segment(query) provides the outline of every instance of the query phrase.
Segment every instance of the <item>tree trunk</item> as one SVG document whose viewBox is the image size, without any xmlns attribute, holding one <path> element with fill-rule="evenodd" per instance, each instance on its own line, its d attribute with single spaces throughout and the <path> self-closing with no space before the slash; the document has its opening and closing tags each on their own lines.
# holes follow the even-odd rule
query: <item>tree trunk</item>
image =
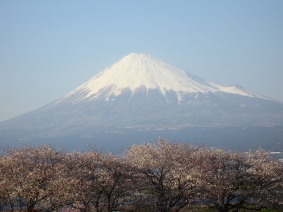
<svg viewBox="0 0 283 212">
<path fill-rule="evenodd" d="M 104 208 L 105 204 L 104 202 L 102 206 L 101 201 L 101 193 L 98 193 L 97 196 L 94 206 L 96 212 L 102 212 Z"/>
<path fill-rule="evenodd" d="M 229 208 L 225 205 L 214 204 L 216 208 L 219 212 L 229 212 Z"/>
<path fill-rule="evenodd" d="M 28 205 L 27 206 L 27 212 L 33 212 L 33 209 L 35 205 L 35 203 L 32 204 Z"/>
<path fill-rule="evenodd" d="M 10 212 L 14 212 L 14 206 L 11 200 L 9 200 L 9 204 L 11 209 Z"/>
</svg>

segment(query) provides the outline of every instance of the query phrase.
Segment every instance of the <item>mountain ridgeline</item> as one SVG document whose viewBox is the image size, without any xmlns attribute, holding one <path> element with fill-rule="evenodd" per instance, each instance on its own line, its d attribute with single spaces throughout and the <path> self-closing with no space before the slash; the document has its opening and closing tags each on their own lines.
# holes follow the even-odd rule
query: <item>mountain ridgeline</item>
<svg viewBox="0 0 283 212">
<path fill-rule="evenodd" d="M 0 138 L 2 144 L 19 145 L 23 143 L 46 143 L 69 149 L 82 148 L 88 144 L 103 148 L 109 151 L 118 152 L 129 144 L 154 141 L 161 137 L 175 141 L 189 142 L 193 144 L 201 144 L 239 150 L 261 147 L 270 150 L 283 150 L 283 104 L 279 102 L 247 90 L 239 86 L 224 86 L 204 79 L 171 66 L 157 59 L 147 55 L 132 53 L 103 71 L 61 98 L 40 108 L 10 120 L 0 123 Z"/>
</svg>

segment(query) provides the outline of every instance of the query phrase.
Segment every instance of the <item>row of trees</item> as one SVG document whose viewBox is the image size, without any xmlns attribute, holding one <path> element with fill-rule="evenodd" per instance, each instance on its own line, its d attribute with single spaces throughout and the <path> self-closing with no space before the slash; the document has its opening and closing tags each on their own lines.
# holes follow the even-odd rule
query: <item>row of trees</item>
<svg viewBox="0 0 283 212">
<path fill-rule="evenodd" d="M 179 211 L 188 205 L 199 204 L 213 205 L 218 211 L 223 212 L 231 210 L 237 211 L 241 208 L 257 209 L 270 208 L 281 210 L 283 206 L 283 166 L 271 158 L 268 152 L 261 150 L 242 153 L 235 153 L 218 149 L 210 149 L 199 147 L 195 147 L 179 143 L 170 143 L 160 139 L 157 143 L 151 144 L 135 145 L 128 148 L 122 156 L 116 156 L 95 151 L 66 153 L 47 146 L 29 147 L 14 149 L 7 149 L 0 159 L 0 197 L 2 204 L 8 205 L 11 211 L 18 210 L 31 212 L 35 207 L 47 212 L 59 210 L 66 207 L 78 209 L 83 212 L 98 211 L 112 211 L 122 206 L 136 212 L 142 208 L 148 211 L 155 211 L 164 212 Z"/>
</svg>

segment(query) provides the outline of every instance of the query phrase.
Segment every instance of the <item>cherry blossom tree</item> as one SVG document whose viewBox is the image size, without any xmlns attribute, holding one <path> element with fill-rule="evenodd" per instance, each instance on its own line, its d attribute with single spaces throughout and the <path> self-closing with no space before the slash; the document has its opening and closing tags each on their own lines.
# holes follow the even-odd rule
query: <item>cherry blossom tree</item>
<svg viewBox="0 0 283 212">
<path fill-rule="evenodd" d="M 122 160 L 122 159 L 116 156 L 110 154 L 106 154 L 101 159 L 101 164 L 99 168 L 100 177 L 99 178 L 99 184 L 104 196 L 107 203 L 107 211 L 111 212 L 121 204 L 124 203 L 125 199 L 129 194 L 132 188 L 132 178 L 131 173 L 126 164 Z"/>
<path fill-rule="evenodd" d="M 97 172 L 99 166 L 100 160 L 102 153 L 98 152 L 90 151 L 92 152 L 81 153 L 83 152 L 75 152 L 68 155 L 68 160 L 66 164 L 68 168 L 68 175 L 74 178 L 74 183 L 72 187 L 73 193 L 73 206 L 79 209 L 84 212 L 94 211 L 102 211 L 103 208 L 102 193 L 101 189 L 99 187 L 99 177 L 100 175 L 98 171 Z"/>
<path fill-rule="evenodd" d="M 14 158 L 9 156 L 3 156 L 5 157 L 0 157 L 0 198 L 2 203 L 9 206 L 10 210 L 10 211 L 14 211 L 14 208 L 17 204 L 18 203 L 16 194 L 15 175 L 17 171 L 17 167 L 15 166 L 14 165 Z"/>
<path fill-rule="evenodd" d="M 76 177 L 76 183 L 74 184 L 75 192 L 75 198 L 76 206 L 82 211 L 102 211 L 104 210 L 111 211 L 124 201 L 124 196 L 126 196 L 130 189 L 131 182 L 126 170 L 125 165 L 119 158 L 110 154 L 105 155 L 100 152 L 95 152 L 97 151 L 93 150 L 85 153 L 74 153 L 70 155 L 70 165 L 69 169 L 72 176 Z"/>
<path fill-rule="evenodd" d="M 50 197 L 56 196 L 58 191 L 59 186 L 63 184 L 57 182 L 60 178 L 61 162 L 65 155 L 64 151 L 57 151 L 50 147 L 46 146 L 41 146 L 35 148 L 29 147 L 25 147 L 17 149 L 7 149 L 3 158 L 6 163 L 6 167 L 3 167 L 9 172 L 5 172 L 4 178 L 1 183 L 6 183 L 6 181 L 9 181 L 11 186 L 6 188 L 11 191 L 12 191 L 11 196 L 12 198 L 17 199 L 24 202 L 26 206 L 26 210 L 29 212 L 38 205 L 44 201 L 47 202 Z"/>
<path fill-rule="evenodd" d="M 69 175 L 69 170 L 67 165 L 69 161 L 69 157 L 66 153 L 63 158 L 63 160 L 61 160 L 60 164 L 57 165 L 56 174 L 55 178 L 52 181 L 52 185 L 53 194 L 48 196 L 47 198 L 43 199 L 40 201 L 40 205 L 44 210 L 46 212 L 50 212 L 72 205 L 74 201 L 74 195 L 76 192 L 74 184 L 75 186 L 77 182 L 77 181 L 75 177 L 71 175 Z"/>
<path fill-rule="evenodd" d="M 238 211 L 242 208 L 252 210 L 259 210 L 266 207 L 275 208 L 282 207 L 279 200 L 282 195 L 282 179 L 283 181 L 282 165 L 277 162 L 270 157 L 269 153 L 262 150 L 245 153 L 235 153 L 219 149 L 202 149 L 199 153 L 199 171 L 198 175 L 199 181 L 198 185 L 201 189 L 201 193 L 204 199 L 212 201 L 218 211 L 223 212 L 227 212 L 231 210 Z"/>
<path fill-rule="evenodd" d="M 256 151 L 251 151 L 246 153 L 246 159 L 250 165 L 248 172 L 251 176 L 249 183 L 249 186 L 252 194 L 250 194 L 249 204 L 253 205 L 257 209 L 266 208 L 270 208 L 279 209 L 283 210 L 283 164 L 276 161 L 270 156 L 269 152 L 262 150 L 258 150 Z"/>
<path fill-rule="evenodd" d="M 138 181 L 136 183 L 137 187 L 135 188 L 140 192 L 135 195 L 150 202 L 147 203 L 155 206 L 153 210 L 162 212 L 179 211 L 179 210 L 193 201 L 196 194 L 196 189 L 197 189 L 195 180 L 194 155 L 198 148 L 188 146 L 188 145 L 178 143 L 176 144 L 170 143 L 160 139 L 157 143 L 153 144 L 135 145 L 130 147 L 125 153 L 125 157 L 128 163 L 134 168 L 136 173 L 135 176 Z"/>
<path fill-rule="evenodd" d="M 212 201 L 217 210 L 221 212 L 227 212 L 232 209 L 236 211 L 243 207 L 246 200 L 249 196 L 249 190 L 248 183 L 250 179 L 250 174 L 246 172 L 251 166 L 246 162 L 245 158 L 242 154 L 238 153 L 234 153 L 226 151 L 219 149 L 203 149 L 199 152 L 198 169 L 198 176 L 199 180 L 198 185 L 201 189 L 201 194 L 204 199 Z"/>
</svg>

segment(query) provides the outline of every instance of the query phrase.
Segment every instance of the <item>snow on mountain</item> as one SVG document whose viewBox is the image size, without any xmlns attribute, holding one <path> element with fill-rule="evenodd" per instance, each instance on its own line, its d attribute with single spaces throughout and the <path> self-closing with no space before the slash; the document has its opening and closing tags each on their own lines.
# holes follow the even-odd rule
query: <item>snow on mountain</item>
<svg viewBox="0 0 283 212">
<path fill-rule="evenodd" d="M 148 55 L 131 53 L 110 67 L 106 69 L 88 81 L 66 95 L 64 99 L 78 93 L 82 94 L 77 101 L 85 99 L 91 100 L 100 97 L 103 93 L 105 100 L 109 100 L 110 97 L 114 98 L 122 94 L 124 90 L 130 90 L 134 94 L 139 89 L 146 88 L 147 92 L 151 89 L 158 89 L 164 97 L 168 91 L 175 91 L 179 101 L 181 100 L 183 94 L 196 93 L 227 93 L 250 97 L 265 98 L 265 97 L 248 92 L 245 90 L 236 86 L 225 86 L 212 82 L 204 80 L 196 76 L 191 75 L 182 70 L 173 67 L 159 60 Z"/>
<path fill-rule="evenodd" d="M 248 90 L 243 88 L 243 87 L 237 85 L 229 86 L 224 86 L 213 82 L 209 82 L 209 84 L 217 89 L 218 89 L 219 92 L 223 92 L 232 94 L 236 94 L 249 97 L 259 98 L 268 100 L 272 100 L 271 99 L 264 96 Z"/>
</svg>

